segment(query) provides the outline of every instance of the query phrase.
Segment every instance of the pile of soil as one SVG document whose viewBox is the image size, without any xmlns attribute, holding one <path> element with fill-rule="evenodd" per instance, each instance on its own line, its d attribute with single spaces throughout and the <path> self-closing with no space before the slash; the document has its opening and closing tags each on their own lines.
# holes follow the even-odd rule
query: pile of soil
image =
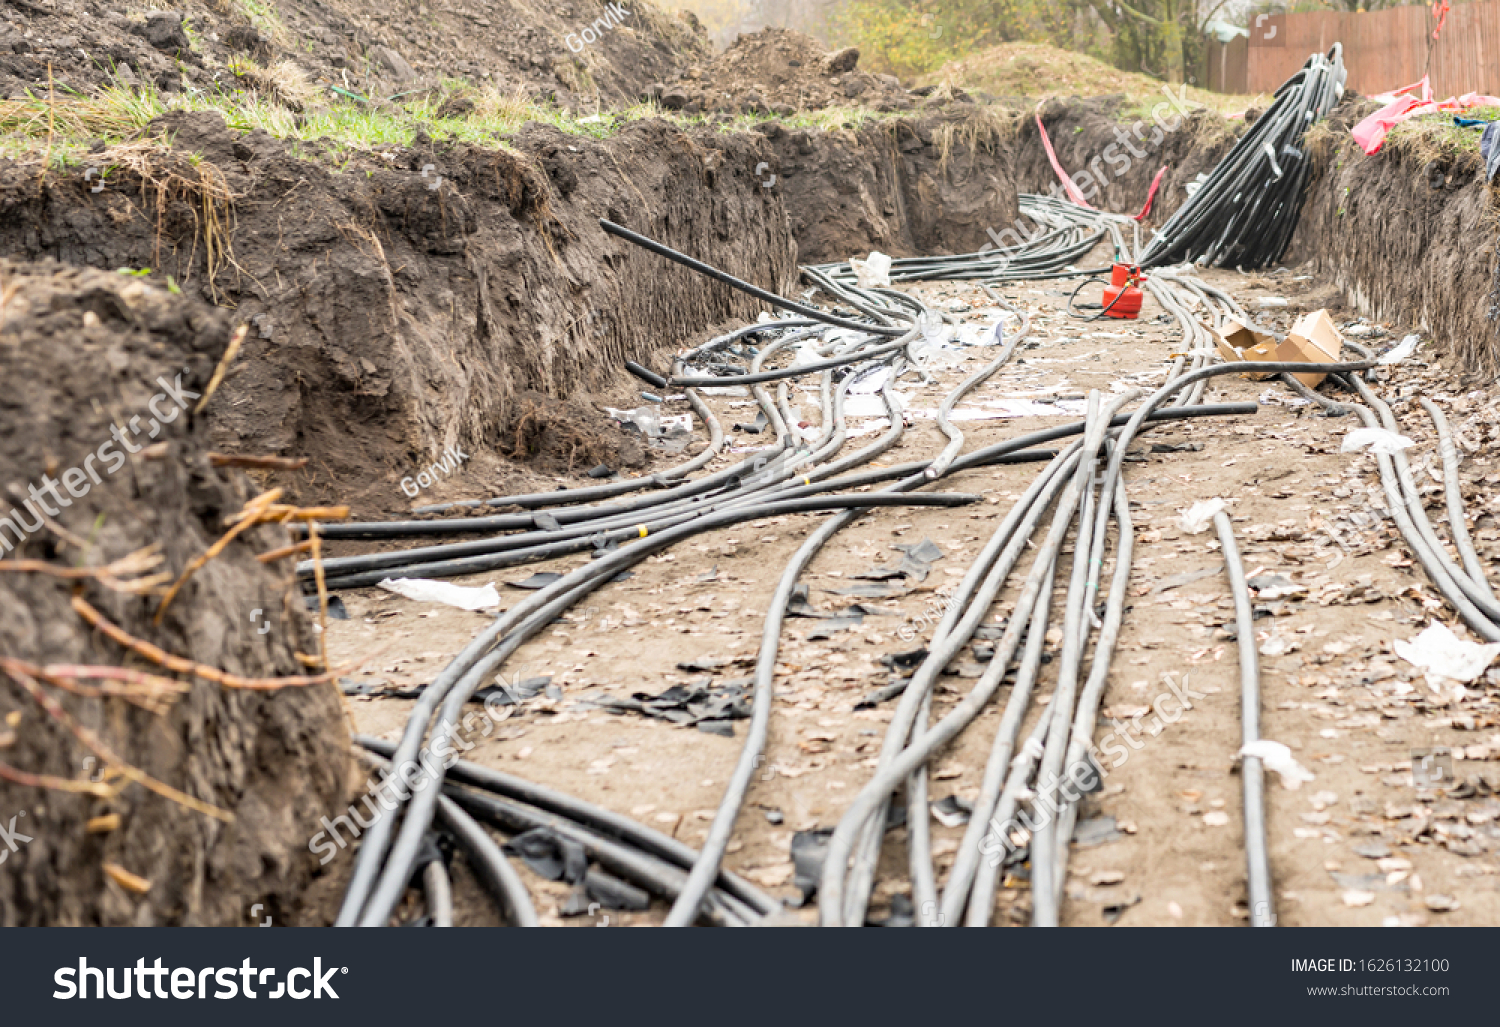
<svg viewBox="0 0 1500 1027">
<path fill-rule="evenodd" d="M 710 111 L 788 115 L 796 111 L 858 105 L 888 112 L 911 109 L 914 101 L 894 76 L 870 74 L 857 68 L 859 51 L 852 47 L 830 53 L 813 37 L 787 29 L 767 28 L 753 34 L 740 36 L 732 46 L 710 61 L 687 69 L 677 79 L 651 86 L 651 91 L 666 108 L 694 113 Z"/>
<path fill-rule="evenodd" d="M 692 14 L 667 15 L 644 0 L 629 5 L 630 18 L 611 15 L 613 27 L 585 45 L 581 32 L 611 12 L 605 0 L 580 0 L 536 6 L 512 0 L 452 0 L 439 5 L 418 0 L 372 5 L 353 0 L 267 0 L 253 5 L 230 0 L 187 0 L 168 11 L 123 4 L 108 10 L 82 0 L 16 0 L 0 7 L 0 98 L 47 92 L 50 65 L 53 89 L 89 92 L 114 79 L 129 87 L 148 82 L 169 93 L 188 87 L 211 91 L 237 84 L 233 72 L 248 60 L 261 70 L 248 76 L 258 88 L 275 90 L 287 101 L 312 98 L 335 87 L 372 97 L 406 94 L 456 78 L 485 83 L 570 107 L 637 99 L 647 85 L 710 53 L 705 32 Z"/>
<path fill-rule="evenodd" d="M 578 401 L 562 401 L 536 392 L 524 392 L 516 397 L 513 417 L 502 430 L 499 448 L 508 459 L 526 462 L 535 470 L 550 474 L 577 475 L 602 465 L 614 471 L 640 469 L 648 463 L 643 437 L 637 432 L 627 430 L 612 420 L 602 419 L 600 412 Z"/>
<path fill-rule="evenodd" d="M 43 686 L 81 730 L 91 732 L 114 754 L 158 781 L 233 815 L 227 824 L 131 782 L 112 798 L 0 781 L 0 817 L 30 838 L 9 854 L 0 881 L 0 925 L 245 924 L 253 903 L 283 923 L 317 866 L 307 844 L 321 817 L 340 805 L 348 757 L 340 699 L 333 684 L 254 692 L 178 675 L 188 690 L 163 709 L 146 709 L 118 696 L 85 695 Z M 208 426 L 191 414 L 228 340 L 228 314 L 119 273 L 0 260 L 0 475 L 16 487 L 0 503 L 0 559 L 44 561 L 57 568 L 102 566 L 150 546 L 160 546 L 161 570 L 174 578 L 225 531 L 224 521 L 257 491 L 241 472 L 212 467 Z M 302 674 L 294 653 L 318 651 L 307 615 L 288 586 L 287 564 L 262 565 L 255 555 L 289 543 L 285 528 L 261 526 L 244 533 L 193 577 L 155 627 L 160 597 L 127 594 L 90 579 L 77 583 L 77 595 L 126 632 L 178 656 L 249 678 Z M 41 573 L 0 573 L 0 655 L 35 665 L 84 664 L 173 675 L 96 632 L 70 605 L 75 583 Z M 7 675 L 0 672 L 0 761 L 13 770 L 81 782 L 101 778 L 102 758 Z M 64 531 L 77 543 L 39 523 L 38 506 Z M 30 484 L 40 500 L 15 491 Z"/>
<path fill-rule="evenodd" d="M 950 84 L 1017 102 L 1018 106 L 1032 107 L 1039 98 L 1096 97 L 1119 94 L 1136 102 L 1161 100 L 1164 82 L 1139 72 L 1121 70 L 1088 55 L 1041 43 L 1011 42 L 990 47 L 944 64 L 939 70 L 919 77 L 918 84 L 933 85 Z M 1242 111 L 1253 98 L 1216 93 L 1189 85 L 1186 90 L 1189 101 L 1225 111 Z M 1174 93 L 1184 87 L 1173 86 Z"/>
</svg>

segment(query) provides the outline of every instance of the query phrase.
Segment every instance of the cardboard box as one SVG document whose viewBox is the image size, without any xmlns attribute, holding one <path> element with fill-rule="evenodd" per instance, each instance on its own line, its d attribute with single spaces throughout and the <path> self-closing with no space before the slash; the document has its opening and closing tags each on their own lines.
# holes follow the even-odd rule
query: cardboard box
<svg viewBox="0 0 1500 1027">
<path fill-rule="evenodd" d="M 1276 360 L 1277 345 L 1273 336 L 1253 328 L 1238 319 L 1228 317 L 1223 326 L 1214 330 L 1217 351 L 1225 362 L 1235 362 L 1260 360 L 1265 361 Z M 1246 373 L 1245 377 L 1255 380 L 1260 380 L 1271 377 L 1272 373 Z"/>
<path fill-rule="evenodd" d="M 1286 339 L 1279 345 L 1275 359 L 1283 361 L 1338 363 L 1344 341 L 1325 309 L 1303 315 L 1295 322 Z M 1306 372 L 1294 374 L 1296 378 L 1310 388 L 1316 388 L 1326 377 L 1324 373 Z"/>
</svg>

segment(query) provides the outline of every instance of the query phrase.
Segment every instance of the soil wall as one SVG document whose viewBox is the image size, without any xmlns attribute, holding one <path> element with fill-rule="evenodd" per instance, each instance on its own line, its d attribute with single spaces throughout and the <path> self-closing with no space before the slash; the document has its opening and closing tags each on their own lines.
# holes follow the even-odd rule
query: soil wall
<svg viewBox="0 0 1500 1027">
<path fill-rule="evenodd" d="M 1376 320 L 1398 319 L 1420 324 L 1438 344 L 1438 350 L 1456 357 L 1466 369 L 1491 377 L 1500 369 L 1500 327 L 1494 319 L 1491 291 L 1497 268 L 1495 253 L 1497 223 L 1495 207 L 1476 151 L 1468 160 L 1436 153 L 1410 139 L 1391 141 L 1375 156 L 1366 156 L 1347 133 L 1347 125 L 1365 111 L 1345 107 L 1315 139 L 1313 151 L 1317 169 L 1286 261 L 1309 261 L 1341 291 L 1351 308 Z"/>
<path fill-rule="evenodd" d="M 760 310 L 758 303 L 602 232 L 597 219 L 606 217 L 767 288 L 788 291 L 795 279 L 795 248 L 779 193 L 761 187 L 754 174 L 775 156 L 760 134 L 685 133 L 663 120 L 632 122 L 608 140 L 590 140 L 532 124 L 505 151 L 425 142 L 348 159 L 341 165 L 300 158 L 264 132 L 240 135 L 211 113 L 169 115 L 152 127 L 172 137 L 171 151 L 152 151 L 138 172 L 123 165 L 97 195 L 78 173 L 39 180 L 34 170 L 0 164 L 0 250 L 87 266 L 153 268 L 253 325 L 246 345 L 226 379 L 212 428 L 219 445 L 247 452 L 308 455 L 314 462 L 295 477 L 280 476 L 306 500 L 337 497 L 365 517 L 402 508 L 398 480 L 454 444 L 469 452 L 498 447 L 523 390 L 564 398 L 609 389 L 627 357 L 649 363 L 716 323 Z M 214 206 L 205 181 L 235 197 Z"/>
<path fill-rule="evenodd" d="M 945 111 L 924 116 L 869 122 L 856 129 L 777 131 L 771 136 L 780 161 L 774 168 L 796 238 L 799 257 L 804 263 L 839 261 L 878 250 L 893 256 L 973 252 L 988 242 L 987 229 L 1007 226 L 1017 217 L 1016 192 L 1008 134 L 1011 124 L 972 105 L 957 105 Z"/>
<path fill-rule="evenodd" d="M 18 666 L 87 665 L 168 674 L 94 630 L 71 606 L 75 594 L 125 631 L 175 654 L 235 674 L 257 677 L 302 674 L 293 652 L 316 653 L 317 644 L 299 598 L 289 592 L 288 564 L 266 566 L 255 555 L 288 544 L 286 528 L 263 526 L 246 531 L 193 577 L 157 626 L 151 621 L 161 599 L 119 592 L 92 580 L 70 581 L 8 567 L 0 574 L 0 796 L 0 823 L 16 832 L 0 849 L 0 925 L 234 925 L 250 923 L 250 906 L 286 924 L 317 865 L 307 847 L 322 815 L 341 805 L 349 746 L 339 695 L 331 684 L 266 691 L 231 689 L 186 675 L 187 690 L 163 709 L 87 691 L 128 682 L 84 678 L 39 685 L 60 712 L 50 713 L 11 676 Z M 203 304 L 112 272 L 0 260 L 0 480 L 13 487 L 0 501 L 0 560 L 45 562 L 54 568 L 102 566 L 154 545 L 170 578 L 207 549 L 255 491 L 243 473 L 211 465 L 208 425 L 191 412 L 229 338 L 230 317 Z M 233 816 L 227 823 L 118 776 L 128 764 L 164 785 Z M 68 790 L 91 784 L 122 787 L 112 797 Z M 33 781 L 16 775 L 44 775 L 72 785 Z M 39 521 L 47 514 L 76 544 Z"/>
</svg>

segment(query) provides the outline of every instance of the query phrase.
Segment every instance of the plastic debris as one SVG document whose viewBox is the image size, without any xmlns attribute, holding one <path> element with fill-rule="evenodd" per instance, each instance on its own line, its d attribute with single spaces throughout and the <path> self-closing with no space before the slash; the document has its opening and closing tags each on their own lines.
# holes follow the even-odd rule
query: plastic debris
<svg viewBox="0 0 1500 1027">
<path fill-rule="evenodd" d="M 1394 365 L 1409 358 L 1415 353 L 1419 340 L 1418 335 L 1412 334 L 1406 336 L 1394 347 L 1379 358 L 1377 363 L 1381 365 Z"/>
<path fill-rule="evenodd" d="M 1239 758 L 1252 757 L 1260 759 L 1265 768 L 1276 772 L 1280 775 L 1283 787 L 1289 790 L 1296 790 L 1305 782 L 1314 781 L 1314 775 L 1299 763 L 1292 755 L 1289 747 L 1284 744 L 1266 739 L 1260 739 L 1243 746 L 1237 754 Z"/>
<path fill-rule="evenodd" d="M 1289 306 L 1289 302 L 1286 298 L 1273 296 L 1258 297 L 1257 306 L 1263 309 L 1280 308 L 1285 308 Z"/>
<path fill-rule="evenodd" d="M 418 602 L 435 602 L 471 611 L 494 608 L 500 606 L 500 597 L 493 583 L 480 587 L 459 586 L 448 582 L 425 579 L 383 579 L 378 583 L 378 587 Z"/>
<path fill-rule="evenodd" d="M 858 287 L 862 289 L 887 288 L 891 286 L 890 272 L 892 264 L 892 258 L 878 251 L 873 251 L 866 260 L 851 259 L 850 264 L 856 274 Z"/>
<path fill-rule="evenodd" d="M 1199 501 L 1181 515 L 1179 523 L 1183 530 L 1191 534 L 1200 534 L 1211 526 L 1215 515 L 1228 507 L 1224 499 L 1216 498 L 1211 500 Z"/>
<path fill-rule="evenodd" d="M 1377 454 L 1393 454 L 1414 446 L 1415 442 L 1407 437 L 1386 429 L 1366 427 L 1352 430 L 1345 435 L 1340 452 L 1353 452 L 1367 450 Z"/>
<path fill-rule="evenodd" d="M 1470 683 L 1482 675 L 1500 653 L 1500 643 L 1479 644 L 1462 640 L 1445 625 L 1433 620 L 1429 626 L 1411 640 L 1394 640 L 1394 650 L 1398 656 L 1422 670 L 1430 687 L 1437 693 Z"/>
</svg>

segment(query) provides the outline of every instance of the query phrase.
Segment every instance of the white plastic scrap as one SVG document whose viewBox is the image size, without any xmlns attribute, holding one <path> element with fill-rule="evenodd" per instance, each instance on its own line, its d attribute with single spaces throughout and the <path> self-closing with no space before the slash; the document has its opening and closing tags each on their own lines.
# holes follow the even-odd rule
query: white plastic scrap
<svg viewBox="0 0 1500 1027">
<path fill-rule="evenodd" d="M 1416 349 L 1419 341 L 1417 335 L 1412 334 L 1404 337 L 1400 343 L 1378 359 L 1377 363 L 1381 365 L 1392 365 L 1400 362 L 1412 356 Z"/>
<path fill-rule="evenodd" d="M 1265 739 L 1260 739 L 1243 746 L 1237 755 L 1242 759 L 1246 757 L 1258 758 L 1266 769 L 1274 771 L 1280 775 L 1283 787 L 1289 790 L 1296 790 L 1305 782 L 1314 781 L 1314 775 L 1304 767 L 1293 757 L 1290 749 L 1285 744 Z"/>
<path fill-rule="evenodd" d="M 1199 502 L 1182 513 L 1179 523 L 1183 530 L 1191 534 L 1199 534 L 1210 527 L 1216 514 L 1226 509 L 1227 505 L 1223 499 L 1217 498 Z"/>
<path fill-rule="evenodd" d="M 494 608 L 500 606 L 500 597 L 493 583 L 480 587 L 461 586 L 438 580 L 401 578 L 381 580 L 378 587 L 415 601 L 440 603 L 471 611 Z"/>
<path fill-rule="evenodd" d="M 1414 446 L 1415 442 L 1410 438 L 1382 428 L 1365 427 L 1352 430 L 1345 435 L 1340 452 L 1353 452 L 1367 449 L 1373 453 L 1389 455 Z"/>
<path fill-rule="evenodd" d="M 1395 639 L 1393 648 L 1398 656 L 1422 670 L 1430 687 L 1441 696 L 1447 688 L 1457 688 L 1461 695 L 1461 686 L 1472 682 L 1484 673 L 1500 652 L 1500 643 L 1481 644 L 1461 640 L 1444 624 L 1433 620 L 1429 626 L 1411 640 Z"/>
<path fill-rule="evenodd" d="M 856 274 L 858 287 L 862 289 L 887 288 L 891 286 L 890 272 L 893 258 L 878 251 L 873 251 L 866 260 L 851 259 L 850 263 Z"/>
</svg>

